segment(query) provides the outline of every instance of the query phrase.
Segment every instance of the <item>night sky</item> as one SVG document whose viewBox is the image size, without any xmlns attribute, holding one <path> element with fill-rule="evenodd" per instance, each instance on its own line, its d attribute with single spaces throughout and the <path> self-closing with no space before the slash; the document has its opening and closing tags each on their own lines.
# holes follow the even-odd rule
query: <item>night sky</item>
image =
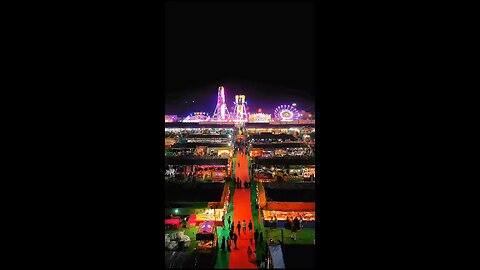
<svg viewBox="0 0 480 270">
<path fill-rule="evenodd" d="M 272 110 L 278 105 L 296 103 L 298 108 L 314 112 L 314 79 L 314 50 L 315 46 L 314 19 L 314 2 L 267 2 L 263 3 L 235 2 L 214 2 L 210 3 L 184 2 L 167 2 L 165 20 L 165 113 L 183 115 L 196 111 L 204 111 L 212 114 L 216 104 L 217 90 L 220 85 L 224 85 L 229 109 L 233 104 L 235 94 L 245 94 L 251 112 L 260 108 L 265 112 Z"/>
</svg>

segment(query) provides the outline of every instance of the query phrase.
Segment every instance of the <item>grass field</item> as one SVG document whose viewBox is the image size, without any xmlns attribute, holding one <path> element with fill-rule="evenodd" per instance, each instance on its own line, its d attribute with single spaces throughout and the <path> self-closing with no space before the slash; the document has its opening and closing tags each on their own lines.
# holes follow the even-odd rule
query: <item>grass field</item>
<svg viewBox="0 0 480 270">
<path fill-rule="evenodd" d="M 271 229 L 267 227 L 265 228 L 262 221 L 257 209 L 255 209 L 256 191 L 256 187 L 259 183 L 252 181 L 251 198 L 253 220 L 255 225 L 255 229 L 259 232 L 263 232 L 263 238 L 264 240 L 261 246 L 257 246 L 256 254 L 257 258 L 261 258 L 265 253 L 265 245 L 270 238 L 277 242 L 282 240 L 282 228 Z M 296 240 L 291 239 L 291 230 L 283 229 L 283 240 L 284 244 L 288 245 L 303 244 L 312 244 L 315 237 L 315 228 L 304 228 L 297 232 Z"/>
</svg>

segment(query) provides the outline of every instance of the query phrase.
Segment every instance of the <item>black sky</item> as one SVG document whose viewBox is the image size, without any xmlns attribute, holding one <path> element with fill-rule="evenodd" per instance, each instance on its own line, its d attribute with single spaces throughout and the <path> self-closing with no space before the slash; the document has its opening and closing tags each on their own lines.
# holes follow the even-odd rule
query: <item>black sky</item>
<svg viewBox="0 0 480 270">
<path fill-rule="evenodd" d="M 183 114 L 195 111 L 204 111 L 213 113 L 216 101 L 216 92 L 219 85 L 224 85 L 229 105 L 233 102 L 234 94 L 246 94 L 251 110 L 261 107 L 265 110 L 281 104 L 296 102 L 300 108 L 310 107 L 313 112 L 314 100 L 314 50 L 315 46 L 314 19 L 314 2 L 206 2 L 166 2 L 165 37 L 165 70 L 166 114 Z"/>
</svg>

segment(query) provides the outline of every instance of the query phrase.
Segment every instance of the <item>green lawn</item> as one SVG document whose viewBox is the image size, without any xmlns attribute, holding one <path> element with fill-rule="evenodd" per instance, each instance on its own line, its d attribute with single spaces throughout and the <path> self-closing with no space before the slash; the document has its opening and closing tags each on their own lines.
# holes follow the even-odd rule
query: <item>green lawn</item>
<svg viewBox="0 0 480 270">
<path fill-rule="evenodd" d="M 256 191 L 256 187 L 259 183 L 252 181 L 251 198 L 252 209 L 252 213 L 255 230 L 259 232 L 263 232 L 263 238 L 264 240 L 261 247 L 257 245 L 256 254 L 257 258 L 261 259 L 263 254 L 265 253 L 265 245 L 270 237 L 276 242 L 282 239 L 282 228 L 271 229 L 264 227 L 262 222 L 261 217 L 259 218 L 258 212 L 255 208 Z M 297 232 L 297 239 L 296 241 L 290 238 L 291 234 L 291 230 L 283 229 L 283 238 L 284 244 L 312 244 L 313 246 L 313 241 L 315 232 L 315 228 L 304 228 Z"/>
</svg>

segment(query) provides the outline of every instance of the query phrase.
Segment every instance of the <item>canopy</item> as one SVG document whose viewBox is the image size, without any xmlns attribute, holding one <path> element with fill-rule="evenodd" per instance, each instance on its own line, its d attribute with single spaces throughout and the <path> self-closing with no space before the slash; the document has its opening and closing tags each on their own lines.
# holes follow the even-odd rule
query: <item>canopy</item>
<svg viewBox="0 0 480 270">
<path fill-rule="evenodd" d="M 196 235 L 196 240 L 214 240 L 215 221 L 206 221 L 204 222 L 199 224 L 199 230 L 197 234 Z"/>
<path fill-rule="evenodd" d="M 290 157 L 292 156 L 288 157 L 256 157 L 254 160 L 255 163 L 259 165 L 311 165 L 315 165 L 315 157 L 306 156 Z"/>
<path fill-rule="evenodd" d="M 272 259 L 273 268 L 276 269 L 285 269 L 285 263 L 284 265 L 283 255 L 281 247 L 281 245 L 269 245 L 269 249 L 270 255 Z"/>
<path fill-rule="evenodd" d="M 255 148 L 269 149 L 272 148 L 308 148 L 308 147 L 305 143 L 301 142 L 293 143 L 295 142 L 291 142 L 287 143 L 252 143 L 252 147 Z M 175 147 L 175 145 L 172 146 Z"/>
<path fill-rule="evenodd" d="M 171 157 L 167 156 L 165 159 L 165 165 L 220 165 L 227 166 L 229 161 L 228 158 L 218 157 L 219 156 L 211 157 Z"/>
</svg>

